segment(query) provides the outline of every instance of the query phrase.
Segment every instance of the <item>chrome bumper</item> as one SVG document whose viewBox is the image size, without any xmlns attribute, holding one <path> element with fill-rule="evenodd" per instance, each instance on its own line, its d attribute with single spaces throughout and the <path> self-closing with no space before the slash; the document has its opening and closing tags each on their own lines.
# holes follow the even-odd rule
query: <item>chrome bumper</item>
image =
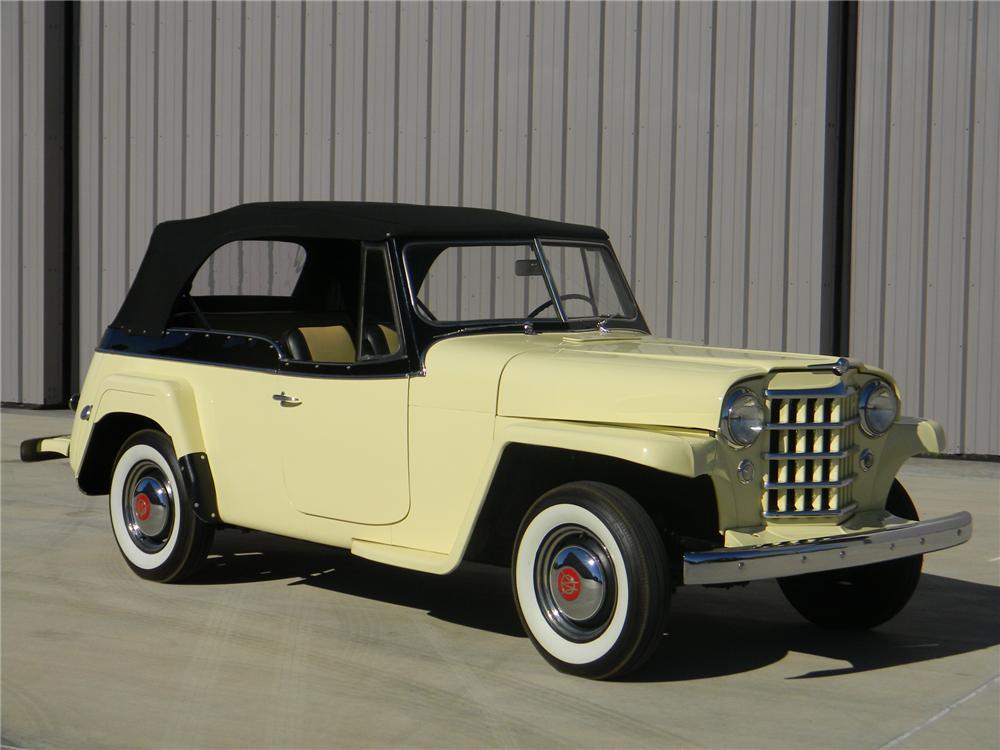
<svg viewBox="0 0 1000 750">
<path fill-rule="evenodd" d="M 960 513 L 889 529 L 860 534 L 829 537 L 785 544 L 738 548 L 721 548 L 704 552 L 689 552 L 684 555 L 684 584 L 720 584 L 781 577 L 865 565 L 944 549 L 964 543 L 971 537 L 972 519 L 968 512 Z"/>
</svg>

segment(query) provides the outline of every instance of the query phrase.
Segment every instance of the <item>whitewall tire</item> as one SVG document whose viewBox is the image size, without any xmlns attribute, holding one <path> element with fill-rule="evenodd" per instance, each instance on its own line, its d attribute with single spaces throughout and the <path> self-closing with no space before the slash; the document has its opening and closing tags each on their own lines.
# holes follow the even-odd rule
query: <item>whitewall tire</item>
<svg viewBox="0 0 1000 750">
<path fill-rule="evenodd" d="M 164 582 L 177 581 L 192 574 L 204 561 L 213 537 L 213 529 L 199 520 L 194 514 L 182 483 L 178 481 L 180 470 L 171 442 L 162 432 L 144 430 L 135 434 L 124 444 L 115 462 L 109 498 L 109 510 L 112 528 L 118 546 L 129 567 L 141 577 Z"/>
<path fill-rule="evenodd" d="M 541 655 L 563 672 L 600 679 L 620 676 L 640 666 L 654 652 L 660 638 L 669 598 L 668 568 L 661 539 L 649 516 L 633 498 L 613 486 L 592 482 L 578 482 L 559 487 L 542 496 L 525 516 L 517 537 L 511 564 L 516 607 L 526 631 Z"/>
</svg>

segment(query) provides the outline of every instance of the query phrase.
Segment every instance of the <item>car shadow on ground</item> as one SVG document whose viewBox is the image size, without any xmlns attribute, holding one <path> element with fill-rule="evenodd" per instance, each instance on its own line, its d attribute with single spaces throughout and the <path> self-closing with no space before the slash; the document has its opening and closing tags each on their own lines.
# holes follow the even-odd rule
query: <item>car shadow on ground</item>
<svg viewBox="0 0 1000 750">
<path fill-rule="evenodd" d="M 858 632 L 826 630 L 804 622 L 785 601 L 773 580 L 726 590 L 700 587 L 682 588 L 674 594 L 664 642 L 649 663 L 626 680 L 638 682 L 687 681 L 749 672 L 781 661 L 791 651 L 831 660 L 830 667 L 790 676 L 786 679 L 811 679 L 881 669 L 985 649 L 1000 643 L 1000 630 L 996 626 L 996 612 L 1000 611 L 1000 588 L 925 573 L 911 603 L 899 616 L 875 630 Z M 525 637 L 511 597 L 509 571 L 501 568 L 467 563 L 448 576 L 425 575 L 356 558 L 346 551 L 262 533 L 228 530 L 218 533 L 207 568 L 188 582 L 197 585 L 224 585 L 288 579 L 288 586 L 307 586 L 425 611 L 429 616 L 463 626 L 515 637 Z"/>
<path fill-rule="evenodd" d="M 510 636 L 525 637 L 512 600 L 508 570 L 488 565 L 465 564 L 450 575 L 441 576 L 410 571 L 365 560 L 352 555 L 348 551 L 262 533 L 227 530 L 217 534 L 206 569 L 187 581 L 192 584 L 218 585 L 289 579 L 288 586 L 307 585 L 358 597 L 424 610 L 432 617 L 464 626 Z"/>
</svg>

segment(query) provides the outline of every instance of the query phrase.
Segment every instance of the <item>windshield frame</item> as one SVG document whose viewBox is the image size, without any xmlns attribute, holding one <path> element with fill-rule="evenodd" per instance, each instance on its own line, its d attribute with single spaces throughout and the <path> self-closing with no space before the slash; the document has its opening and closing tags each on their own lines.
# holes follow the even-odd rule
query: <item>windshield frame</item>
<svg viewBox="0 0 1000 750">
<path fill-rule="evenodd" d="M 509 329 L 513 326 L 521 328 L 530 327 L 543 331 L 572 331 L 592 329 L 598 326 L 636 330 L 648 333 L 648 328 L 615 252 L 607 242 L 557 237 L 534 237 L 522 239 L 494 240 L 483 238 L 442 242 L 426 240 L 405 242 L 400 250 L 407 300 L 415 321 L 442 332 L 485 331 L 495 328 Z M 557 314 L 557 318 L 532 318 L 524 316 L 508 318 L 493 318 L 439 321 L 428 318 L 418 304 L 418 290 L 414 287 L 410 258 L 411 252 L 421 246 L 442 246 L 457 247 L 521 246 L 531 248 L 541 267 L 546 290 Z M 632 317 L 615 316 L 604 318 L 597 316 L 581 316 L 567 317 L 558 293 L 544 249 L 545 245 L 572 248 L 595 248 L 603 251 L 610 275 L 618 274 L 612 281 L 624 307 L 631 306 Z"/>
</svg>

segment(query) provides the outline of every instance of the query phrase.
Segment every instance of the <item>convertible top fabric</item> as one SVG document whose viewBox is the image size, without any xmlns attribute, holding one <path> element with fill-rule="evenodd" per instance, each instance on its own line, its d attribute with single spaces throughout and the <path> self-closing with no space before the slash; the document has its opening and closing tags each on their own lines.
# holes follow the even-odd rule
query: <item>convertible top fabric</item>
<svg viewBox="0 0 1000 750">
<path fill-rule="evenodd" d="M 112 326 L 136 333 L 158 334 L 164 329 L 176 298 L 208 257 L 218 248 L 230 242 L 254 239 L 333 239 L 357 241 L 380 241 L 390 237 L 402 240 L 526 240 L 536 237 L 588 240 L 606 240 L 608 235 L 600 228 L 533 218 L 489 209 L 362 202 L 271 202 L 246 204 L 201 217 L 160 223 L 153 231 L 148 249 L 132 285 Z"/>
</svg>

